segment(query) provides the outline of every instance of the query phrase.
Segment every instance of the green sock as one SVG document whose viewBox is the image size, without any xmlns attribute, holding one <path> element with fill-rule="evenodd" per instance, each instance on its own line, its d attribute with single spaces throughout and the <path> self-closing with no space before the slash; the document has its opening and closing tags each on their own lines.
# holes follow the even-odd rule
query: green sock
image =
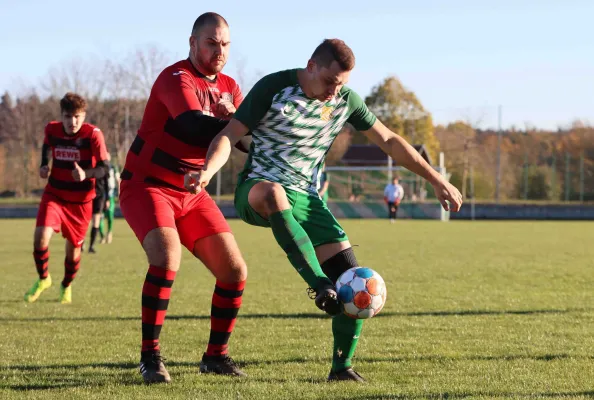
<svg viewBox="0 0 594 400">
<path fill-rule="evenodd" d="M 100 237 L 103 238 L 104 236 L 104 218 L 101 218 L 99 227 L 99 231 Z"/>
<path fill-rule="evenodd" d="M 321 280 L 325 280 L 331 283 L 322 270 L 317 258 L 313 245 L 306 232 L 296 220 L 293 215 L 291 210 L 284 210 L 270 215 L 269 219 L 274 236 L 279 245 L 285 252 L 292 265 L 311 288 L 317 288 Z"/>
<path fill-rule="evenodd" d="M 332 367 L 332 371 L 338 371 L 351 367 L 351 360 L 353 356 L 362 330 L 363 320 L 351 318 L 343 314 L 341 314 L 334 317 L 332 321 L 332 329 L 334 340 Z"/>
</svg>

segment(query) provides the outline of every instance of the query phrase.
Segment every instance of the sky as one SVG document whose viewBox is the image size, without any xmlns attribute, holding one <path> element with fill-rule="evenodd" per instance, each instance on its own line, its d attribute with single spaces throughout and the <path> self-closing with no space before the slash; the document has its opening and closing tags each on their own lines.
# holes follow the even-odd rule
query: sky
<svg viewBox="0 0 594 400">
<path fill-rule="evenodd" d="M 513 125 L 522 129 L 528 124 L 543 129 L 555 129 L 580 119 L 594 123 L 594 0 L 460 0 L 305 1 L 300 2 L 251 0 L 247 1 L 231 0 L 214 2 L 178 0 L 172 1 L 132 0 L 74 1 L 0 0 L 0 91 L 17 95 L 28 87 L 38 87 L 50 69 L 72 62 L 106 59 L 122 59 L 136 49 L 153 45 L 167 52 L 173 62 L 187 57 L 189 36 L 194 19 L 205 11 L 219 12 L 229 21 L 232 42 L 229 60 L 224 72 L 233 77 L 241 64 L 250 85 L 259 76 L 280 70 L 304 66 L 315 47 L 325 38 L 337 37 L 343 40 L 354 50 L 357 62 L 348 85 L 364 97 L 387 76 L 396 75 L 410 91 L 414 92 L 437 123 L 445 124 L 457 120 L 465 120 L 483 128 L 496 128 L 498 124 L 498 107 L 501 106 L 501 120 L 504 128 Z"/>
</svg>

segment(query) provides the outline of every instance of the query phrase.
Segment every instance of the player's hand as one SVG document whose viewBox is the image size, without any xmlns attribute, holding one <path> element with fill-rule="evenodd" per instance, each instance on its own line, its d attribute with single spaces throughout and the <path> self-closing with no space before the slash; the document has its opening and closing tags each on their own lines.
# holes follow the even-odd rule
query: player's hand
<svg viewBox="0 0 594 400">
<path fill-rule="evenodd" d="M 184 177 L 184 186 L 189 192 L 193 194 L 197 194 L 201 192 L 210 182 L 211 176 L 205 169 L 200 171 L 194 171 L 186 173 Z"/>
<path fill-rule="evenodd" d="M 217 104 L 217 111 L 219 115 L 222 115 L 227 117 L 231 116 L 236 112 L 236 108 L 234 106 L 230 101 L 226 100 L 220 100 Z"/>
<path fill-rule="evenodd" d="M 443 179 L 439 180 L 441 181 L 436 182 L 433 186 L 436 196 L 445 210 L 455 212 L 459 211 L 462 205 L 463 201 L 462 196 L 458 189 L 450 183 Z"/>
<path fill-rule="evenodd" d="M 74 168 L 72 172 L 72 176 L 75 181 L 78 182 L 84 181 L 86 178 L 86 174 L 84 170 L 78 165 L 76 161 L 74 161 Z"/>
<path fill-rule="evenodd" d="M 107 210 L 110 206 L 110 201 L 108 200 L 107 199 L 105 203 L 105 207 Z"/>
<path fill-rule="evenodd" d="M 45 165 L 45 166 L 40 167 L 39 172 L 40 177 L 43 179 L 47 179 L 48 178 L 50 169 L 49 166 Z"/>
</svg>

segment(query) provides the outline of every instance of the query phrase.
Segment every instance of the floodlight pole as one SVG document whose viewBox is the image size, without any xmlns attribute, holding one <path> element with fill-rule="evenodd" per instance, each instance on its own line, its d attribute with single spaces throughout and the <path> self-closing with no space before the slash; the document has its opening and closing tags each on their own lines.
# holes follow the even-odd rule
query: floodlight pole
<svg viewBox="0 0 594 400">
<path fill-rule="evenodd" d="M 501 155 L 502 133 L 502 108 L 500 104 L 498 107 L 498 128 L 497 141 L 496 164 L 496 169 L 495 192 L 495 201 L 498 205 L 500 198 L 500 193 L 501 171 Z"/>
</svg>

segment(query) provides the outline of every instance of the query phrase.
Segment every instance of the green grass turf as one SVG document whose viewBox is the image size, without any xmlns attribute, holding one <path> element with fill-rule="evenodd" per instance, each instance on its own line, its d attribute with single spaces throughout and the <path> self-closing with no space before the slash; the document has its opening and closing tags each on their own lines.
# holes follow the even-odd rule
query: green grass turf
<svg viewBox="0 0 594 400">
<path fill-rule="evenodd" d="M 249 278 L 237 326 L 231 340 L 231 353 L 250 376 L 242 380 L 197 374 L 198 363 L 208 340 L 210 299 L 215 279 L 186 252 L 175 284 L 167 318 L 160 338 L 173 383 L 165 386 L 144 386 L 138 371 L 140 328 L 140 296 L 147 264 L 139 244 L 123 220 L 116 221 L 114 244 L 98 246 L 99 254 L 85 256 L 78 276 L 73 285 L 73 305 L 57 304 L 59 282 L 63 273 L 63 239 L 56 235 L 51 246 L 50 268 L 55 284 L 34 304 L 25 304 L 21 299 L 36 277 L 31 253 L 34 220 L 0 220 L 0 398 L 47 399 L 91 398 L 270 399 L 545 398 L 594 398 L 594 223 L 513 222 L 458 222 L 400 221 L 393 225 L 377 220 L 343 221 L 361 264 L 378 270 L 388 285 L 388 300 L 382 314 L 366 322 L 355 359 L 355 367 L 369 382 L 363 385 L 349 383 L 329 384 L 324 381 L 330 368 L 331 348 L 330 320 L 320 313 L 306 296 L 305 286 L 277 246 L 269 230 L 251 227 L 237 220 L 230 221 L 249 266 Z"/>
</svg>

